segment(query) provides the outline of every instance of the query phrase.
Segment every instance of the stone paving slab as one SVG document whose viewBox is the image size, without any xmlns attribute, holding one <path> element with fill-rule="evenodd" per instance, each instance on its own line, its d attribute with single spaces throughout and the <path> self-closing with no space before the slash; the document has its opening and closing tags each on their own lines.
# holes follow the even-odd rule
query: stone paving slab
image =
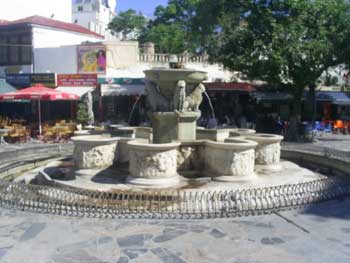
<svg viewBox="0 0 350 263">
<path fill-rule="evenodd" d="M 346 199 L 315 205 L 299 210 L 286 211 L 278 214 L 228 219 L 198 220 L 132 220 L 75 218 L 52 215 L 35 214 L 27 212 L 0 209 L 0 262 L 8 263 L 17 262 L 33 263 L 42 262 L 53 262 L 57 263 L 70 262 L 109 263 L 150 262 L 154 263 L 215 262 L 241 263 L 280 262 L 330 262 L 341 263 L 350 262 L 350 212 L 348 208 L 350 204 L 350 199 Z"/>
</svg>

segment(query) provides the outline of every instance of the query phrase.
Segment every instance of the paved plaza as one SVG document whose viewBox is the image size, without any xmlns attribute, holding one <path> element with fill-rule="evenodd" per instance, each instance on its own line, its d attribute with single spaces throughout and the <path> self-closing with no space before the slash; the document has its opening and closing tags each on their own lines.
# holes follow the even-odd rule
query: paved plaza
<svg viewBox="0 0 350 263">
<path fill-rule="evenodd" d="M 326 262 L 345 263 L 350 261 L 350 198 L 304 207 L 301 209 L 277 212 L 273 214 L 235 218 L 192 220 L 152 220 L 89 218 L 69 217 L 47 214 L 40 214 L 4 209 L 0 208 L 0 262 L 8 263 L 19 262 L 31 263 L 44 262 L 60 263 L 71 262 L 103 263 L 156 262 L 164 263 L 207 262 L 249 263 L 272 262 Z M 350 140 L 344 139 L 320 140 L 313 144 L 350 152 Z M 5 146 L 1 151 L 8 151 L 12 149 L 31 147 L 30 145 Z"/>
<path fill-rule="evenodd" d="M 212 219 L 191 221 L 185 220 L 130 220 L 74 218 L 39 214 L 1 209 L 0 226 L 0 262 L 10 263 L 15 262 L 54 262 L 58 263 L 73 262 L 97 263 L 102 262 L 110 263 L 145 262 L 181 263 L 188 262 L 228 262 L 232 263 L 287 262 L 330 262 L 341 263 L 350 262 L 350 246 L 350 198 L 312 206 L 299 210 L 287 211 L 270 215 L 225 219 Z"/>
</svg>

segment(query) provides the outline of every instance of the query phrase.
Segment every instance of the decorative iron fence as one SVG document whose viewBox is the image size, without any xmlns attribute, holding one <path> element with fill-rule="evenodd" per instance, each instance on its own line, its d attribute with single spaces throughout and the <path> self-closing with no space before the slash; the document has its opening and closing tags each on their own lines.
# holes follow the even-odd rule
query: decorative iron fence
<svg viewBox="0 0 350 263">
<path fill-rule="evenodd" d="M 104 192 L 85 190 L 76 190 L 34 185 L 29 185 L 0 181 L 0 203 L 2 207 L 31 211 L 76 216 L 122 218 L 126 217 L 145 218 L 203 218 L 232 217 L 268 213 L 273 211 L 325 201 L 344 196 L 350 195 L 350 184 L 343 180 L 333 178 L 292 185 L 286 185 L 271 187 L 232 191 L 201 192 L 189 191 L 131 192 L 124 191 L 112 192 Z"/>
</svg>

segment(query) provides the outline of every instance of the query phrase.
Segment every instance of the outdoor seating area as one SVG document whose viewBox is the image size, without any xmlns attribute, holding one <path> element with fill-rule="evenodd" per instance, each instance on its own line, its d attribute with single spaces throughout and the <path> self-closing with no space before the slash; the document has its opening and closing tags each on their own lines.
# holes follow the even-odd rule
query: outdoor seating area
<svg viewBox="0 0 350 263">
<path fill-rule="evenodd" d="M 39 134 L 36 123 L 31 124 L 27 124 L 25 120 L 15 119 L 11 119 L 7 117 L 0 116 L 0 129 L 2 132 L 2 139 L 3 143 L 22 143 L 30 141 L 33 138 L 40 140 L 38 141 L 46 142 L 65 141 L 69 139 L 73 135 L 77 125 L 75 122 L 71 121 L 62 120 L 52 121 L 48 121 L 43 123 L 42 131 L 42 135 Z"/>
<path fill-rule="evenodd" d="M 50 123 L 48 122 L 43 123 L 43 128 L 42 126 L 43 131 L 41 136 L 39 136 L 41 140 L 45 142 L 56 141 L 68 140 L 71 136 L 73 136 L 74 132 L 76 129 L 76 123 L 71 121 L 67 122 L 64 120 L 60 120 L 50 125 Z"/>
<path fill-rule="evenodd" d="M 349 135 L 350 133 L 350 123 L 349 121 L 337 120 L 333 120 L 329 121 L 317 121 L 312 125 L 313 124 L 308 124 L 308 128 L 306 128 L 314 134 L 318 135 L 337 134 L 342 134 Z"/>
</svg>

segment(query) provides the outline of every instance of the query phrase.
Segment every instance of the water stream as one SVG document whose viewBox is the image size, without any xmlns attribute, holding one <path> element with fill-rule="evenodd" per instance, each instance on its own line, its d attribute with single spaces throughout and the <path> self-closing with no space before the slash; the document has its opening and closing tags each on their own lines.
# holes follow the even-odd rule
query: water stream
<svg viewBox="0 0 350 263">
<path fill-rule="evenodd" d="M 209 105 L 211 109 L 212 113 L 212 117 L 215 118 L 216 118 L 215 115 L 215 113 L 213 105 L 209 96 L 207 92 L 205 91 L 204 93 L 209 103 Z"/>
<path fill-rule="evenodd" d="M 141 96 L 139 96 L 137 100 L 135 102 L 133 106 L 129 116 L 128 123 L 130 126 L 131 120 L 132 118 L 137 105 L 139 102 L 141 98 Z"/>
</svg>

